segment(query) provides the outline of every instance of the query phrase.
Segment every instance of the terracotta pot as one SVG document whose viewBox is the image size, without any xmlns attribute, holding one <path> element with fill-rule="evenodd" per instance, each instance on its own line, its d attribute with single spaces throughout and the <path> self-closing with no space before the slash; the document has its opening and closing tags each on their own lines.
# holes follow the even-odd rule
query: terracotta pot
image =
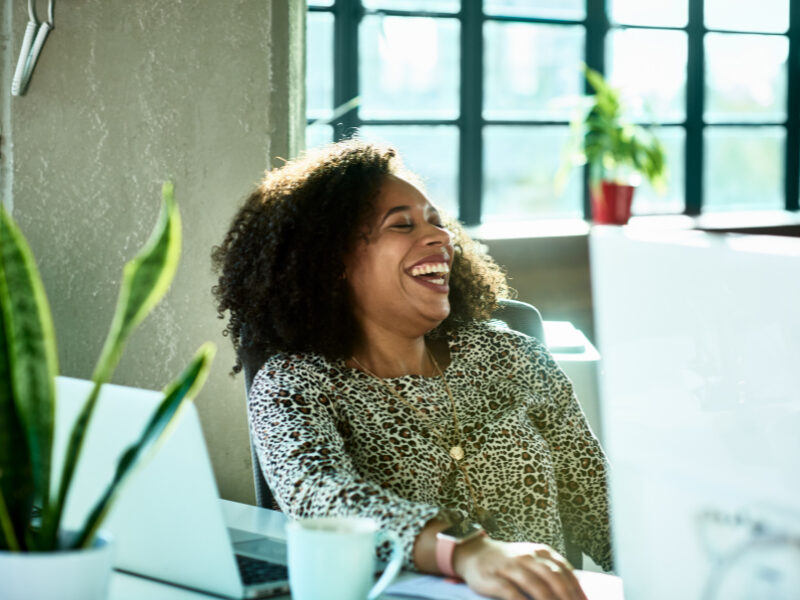
<svg viewBox="0 0 800 600">
<path fill-rule="evenodd" d="M 623 225 L 627 223 L 631 215 L 631 208 L 634 186 L 604 180 L 598 185 L 591 186 L 591 201 L 593 221 L 598 224 L 612 224 Z"/>
<path fill-rule="evenodd" d="M 56 598 L 60 600 L 106 600 L 112 571 L 112 548 L 108 538 L 100 532 L 92 548 L 87 549 L 46 552 L 16 552 L 0 551 L 0 596 L 5 600 L 48 600 Z"/>
</svg>

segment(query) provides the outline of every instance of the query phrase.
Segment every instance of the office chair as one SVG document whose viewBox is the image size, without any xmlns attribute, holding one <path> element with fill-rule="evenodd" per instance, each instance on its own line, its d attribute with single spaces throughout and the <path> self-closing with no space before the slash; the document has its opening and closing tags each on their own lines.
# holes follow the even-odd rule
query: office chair
<svg viewBox="0 0 800 600">
<path fill-rule="evenodd" d="M 541 315 L 535 307 L 527 303 L 513 300 L 500 299 L 498 308 L 492 315 L 491 319 L 502 321 L 510 328 L 536 338 L 545 344 L 543 323 Z M 250 443 L 256 500 L 258 506 L 276 510 L 280 509 L 262 473 L 251 432 Z M 240 346 L 239 357 L 242 363 L 244 373 L 247 398 L 254 377 L 263 364 L 267 357 L 251 353 L 244 344 Z M 576 568 L 582 568 L 583 558 L 580 548 L 567 541 L 567 559 Z"/>
</svg>

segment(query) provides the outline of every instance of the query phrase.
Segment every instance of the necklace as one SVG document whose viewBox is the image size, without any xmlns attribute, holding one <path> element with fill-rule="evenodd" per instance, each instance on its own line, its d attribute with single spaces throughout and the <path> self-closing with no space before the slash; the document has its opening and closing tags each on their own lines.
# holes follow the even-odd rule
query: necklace
<svg viewBox="0 0 800 600">
<path fill-rule="evenodd" d="M 435 358 L 426 346 L 426 351 L 436 370 L 444 384 L 451 405 L 454 424 L 454 430 L 456 434 L 456 444 L 450 448 L 449 453 L 451 457 L 456 461 L 461 461 L 464 457 L 464 451 L 461 445 L 461 430 L 459 422 L 454 398 L 448 382 Z"/>
<path fill-rule="evenodd" d="M 409 408 L 428 424 L 428 428 L 438 437 L 443 446 L 449 447 L 448 453 L 451 458 L 464 477 L 472 503 L 479 520 L 486 530 L 490 532 L 496 532 L 497 524 L 492 513 L 479 505 L 465 464 L 461 462 L 464 458 L 465 454 L 461 441 L 461 430 L 454 398 L 450 387 L 444 374 L 434 356 L 426 345 L 426 352 L 436 371 L 444 384 L 450 404 L 452 412 L 455 437 L 455 444 L 448 443 L 445 435 L 438 427 L 434 427 L 428 415 L 423 412 L 406 399 L 395 389 L 361 363 L 355 356 L 351 356 L 352 360 L 365 372 L 375 379 L 403 404 Z"/>
<path fill-rule="evenodd" d="M 455 444 L 451 444 L 447 443 L 447 437 L 442 430 L 437 427 L 433 426 L 429 417 L 405 398 L 393 387 L 388 384 L 366 367 L 354 356 L 351 357 L 356 364 L 364 371 L 377 380 L 395 397 L 402 403 L 416 413 L 421 419 L 427 423 L 428 427 L 439 439 L 442 444 L 449 447 L 449 454 L 452 459 L 457 462 L 462 460 L 465 454 L 461 442 L 461 430 L 454 399 L 448 383 L 438 364 L 429 349 L 425 348 L 428 356 L 445 385 L 450 404 L 453 417 L 453 422 L 456 439 Z"/>
</svg>

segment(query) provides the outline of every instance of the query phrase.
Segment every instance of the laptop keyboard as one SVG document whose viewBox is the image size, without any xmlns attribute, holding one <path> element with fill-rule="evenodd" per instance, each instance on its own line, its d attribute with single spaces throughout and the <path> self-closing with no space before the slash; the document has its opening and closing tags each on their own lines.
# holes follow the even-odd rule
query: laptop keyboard
<svg viewBox="0 0 800 600">
<path fill-rule="evenodd" d="M 239 569 L 244 585 L 254 585 L 278 581 L 284 581 L 288 580 L 288 571 L 285 566 L 262 560 L 236 554 L 236 557 Z"/>
</svg>

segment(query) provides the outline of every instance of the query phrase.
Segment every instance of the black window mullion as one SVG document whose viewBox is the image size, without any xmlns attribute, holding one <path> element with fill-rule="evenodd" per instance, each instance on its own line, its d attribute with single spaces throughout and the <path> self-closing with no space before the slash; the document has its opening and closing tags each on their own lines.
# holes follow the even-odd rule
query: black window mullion
<svg viewBox="0 0 800 600">
<path fill-rule="evenodd" d="M 481 220 L 482 181 L 483 169 L 482 141 L 483 69 L 483 19 L 482 2 L 473 2 L 463 1 L 461 12 L 461 53 L 460 118 L 458 191 L 459 199 L 459 219 L 467 225 L 478 225 Z"/>
<path fill-rule="evenodd" d="M 685 168 L 685 214 L 696 215 L 701 212 L 703 187 L 703 172 L 704 144 L 703 133 L 704 125 L 703 118 L 705 87 L 704 76 L 705 67 L 704 36 L 705 32 L 704 17 L 704 0 L 689 0 L 689 14 L 687 30 L 688 36 L 686 127 Z"/>
<path fill-rule="evenodd" d="M 785 157 L 785 182 L 786 210 L 798 210 L 800 198 L 800 0 L 790 0 L 790 22 L 788 32 L 789 44 L 788 69 L 787 112 L 787 123 Z"/>
<path fill-rule="evenodd" d="M 363 9 L 360 0 L 336 0 L 334 7 L 334 106 L 338 107 L 359 95 L 359 68 L 358 51 L 359 26 L 363 13 Z M 351 137 L 359 125 L 357 108 L 353 108 L 338 119 L 334 126 L 334 139 L 337 141 Z"/>
<path fill-rule="evenodd" d="M 605 75 L 605 42 L 609 27 L 609 21 L 607 15 L 606 0 L 587 0 L 585 62 L 588 67 Z M 590 185 L 589 170 L 588 164 L 584 169 L 583 176 L 584 185 L 583 204 L 583 212 L 585 220 L 591 220 L 591 206 L 589 189 Z M 594 93 L 586 80 L 583 87 L 588 95 Z"/>
<path fill-rule="evenodd" d="M 586 25 L 586 36 L 585 59 L 587 66 L 605 75 L 605 40 L 609 27 L 609 23 L 606 11 L 606 0 L 587 0 Z M 594 93 L 586 81 L 585 86 L 587 93 Z"/>
</svg>

